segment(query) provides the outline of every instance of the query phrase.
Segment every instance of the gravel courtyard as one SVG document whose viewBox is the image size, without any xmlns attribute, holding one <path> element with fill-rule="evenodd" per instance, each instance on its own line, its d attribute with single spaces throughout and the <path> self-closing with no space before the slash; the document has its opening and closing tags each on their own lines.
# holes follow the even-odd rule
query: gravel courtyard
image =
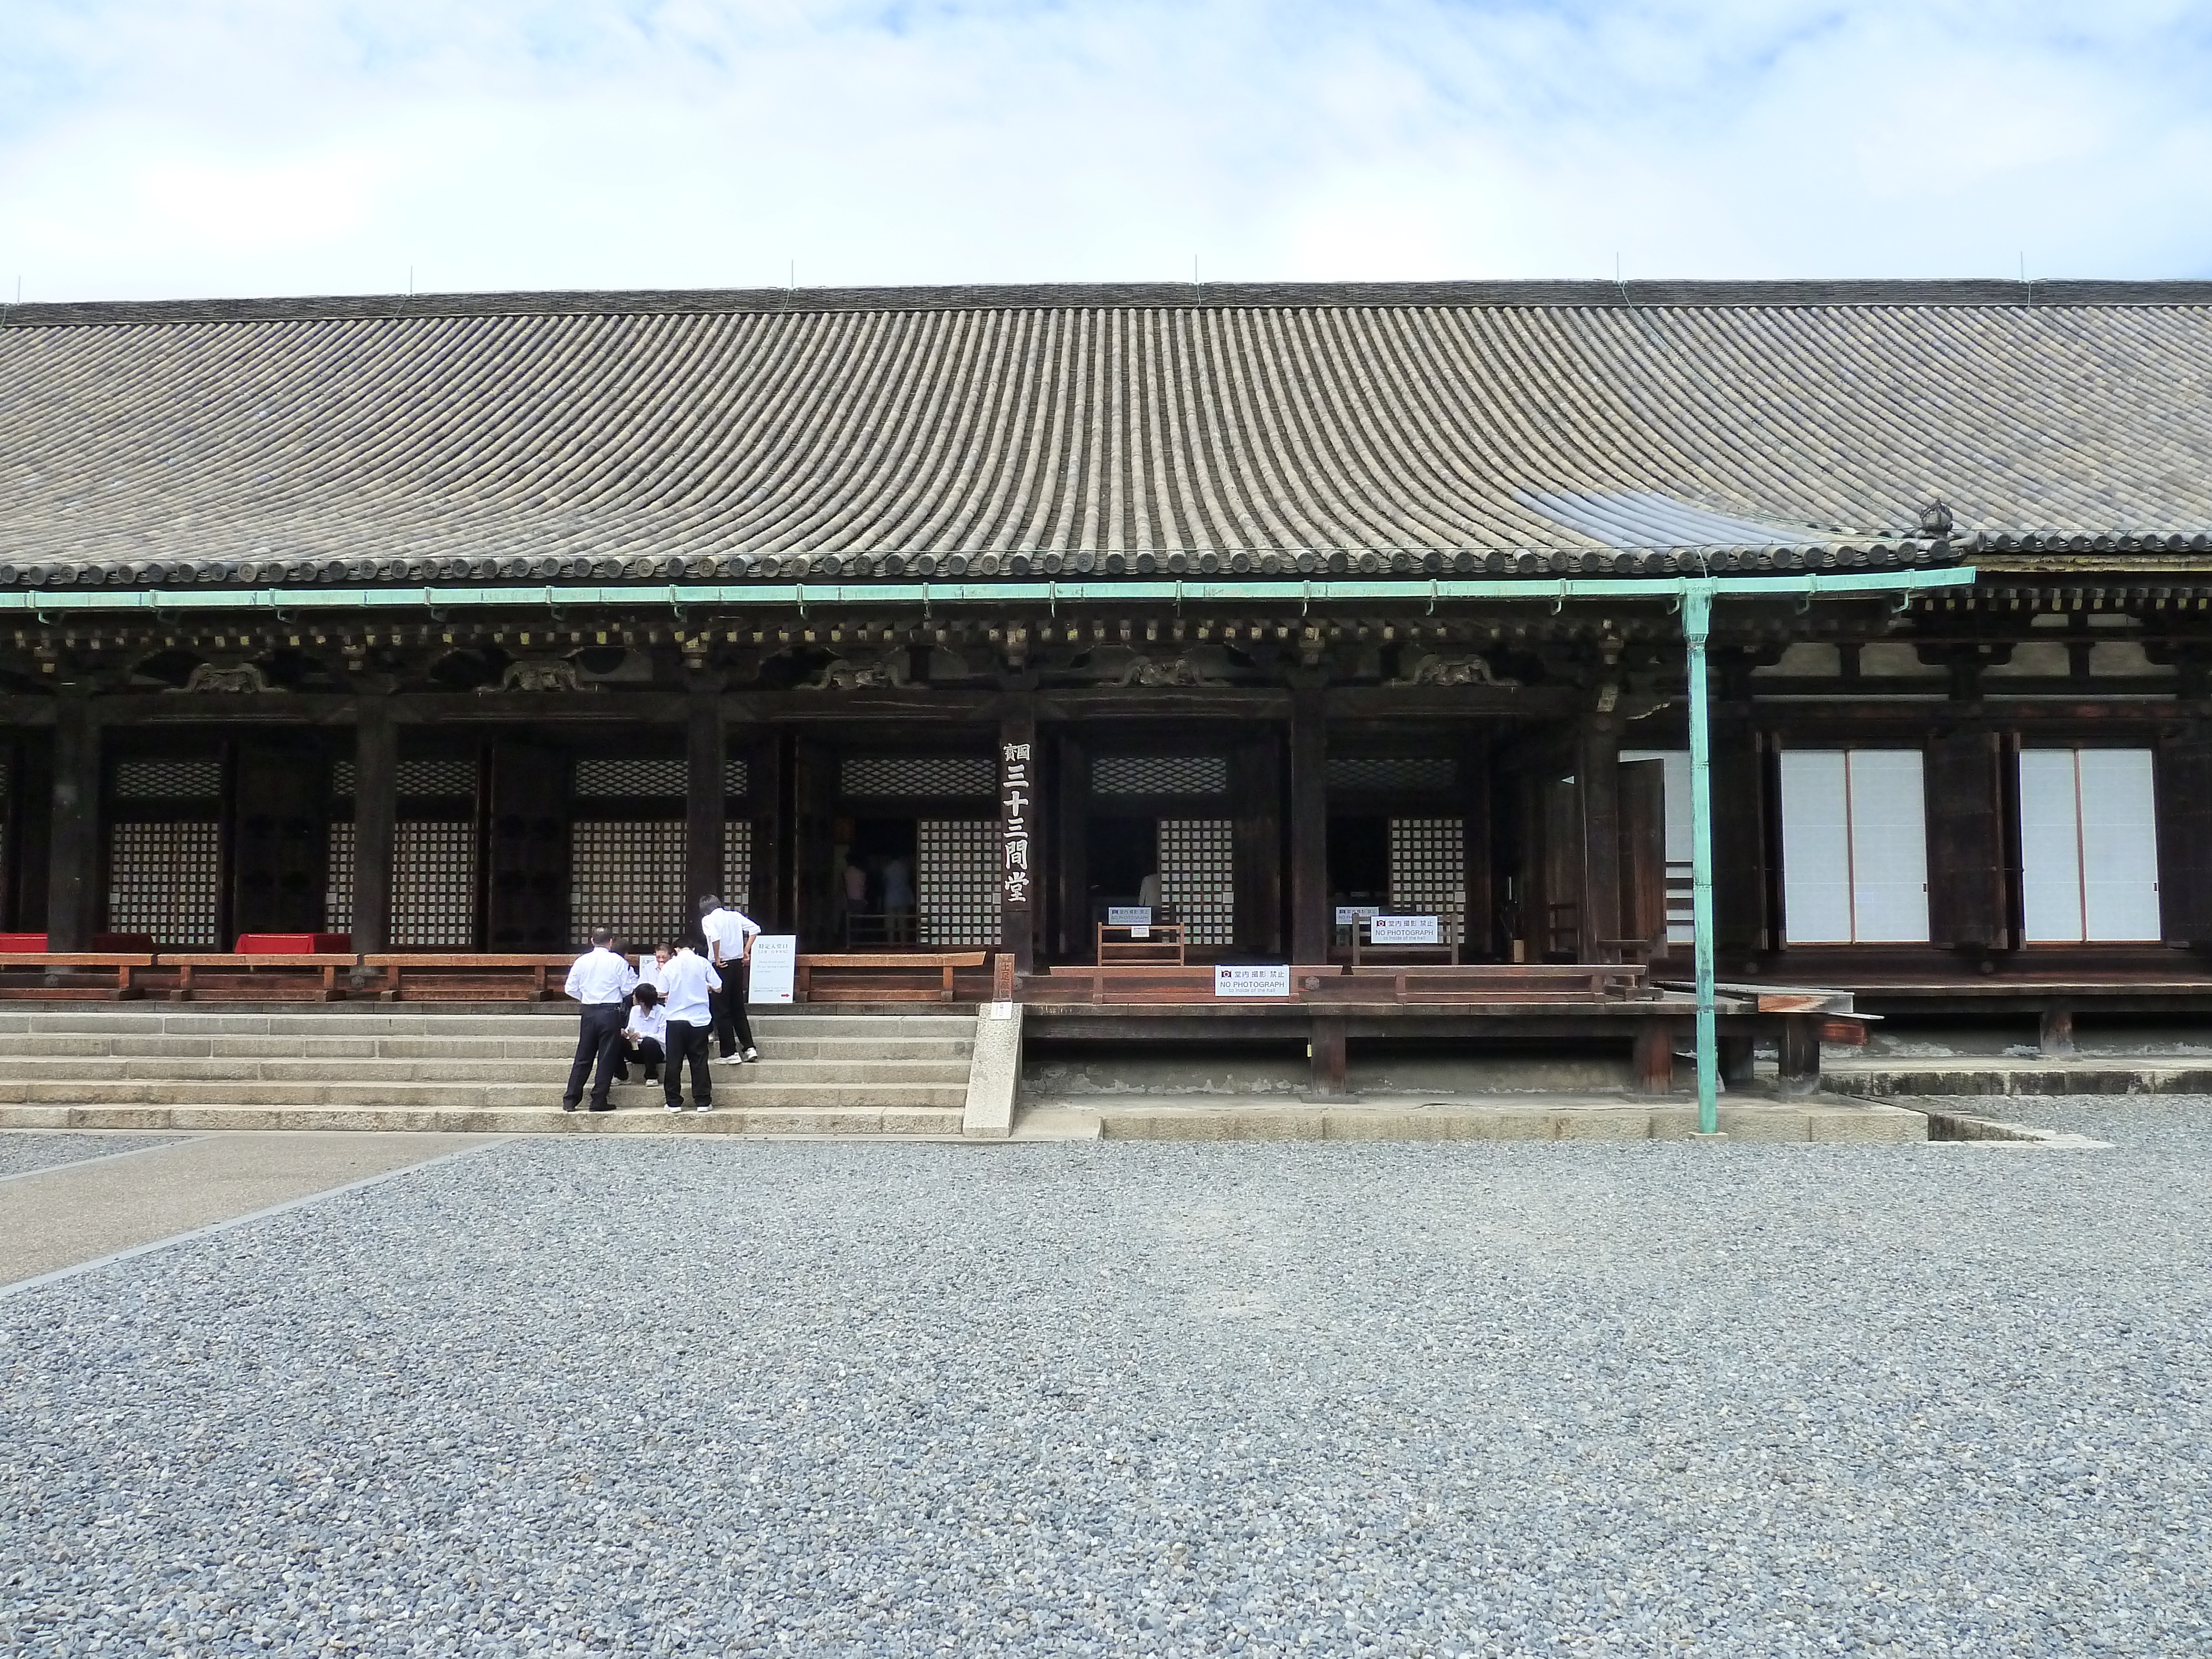
<svg viewBox="0 0 2212 1659">
<path fill-rule="evenodd" d="M 0 1302 L 0 1650 L 26 1653 L 1048 1655 L 2200 1655 L 2212 1650 L 2211 1102 L 2166 1099 L 2008 1108 L 2122 1143 L 2112 1151 L 1437 1145 L 860 1146 L 522 1139 Z"/>
</svg>

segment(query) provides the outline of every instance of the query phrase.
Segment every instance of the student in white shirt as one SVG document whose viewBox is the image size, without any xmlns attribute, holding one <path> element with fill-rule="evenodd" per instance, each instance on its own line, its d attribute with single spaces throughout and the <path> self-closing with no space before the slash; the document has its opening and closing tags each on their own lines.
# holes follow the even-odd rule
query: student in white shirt
<svg viewBox="0 0 2212 1659">
<path fill-rule="evenodd" d="M 673 953 L 673 947 L 665 942 L 657 942 L 653 947 L 649 956 L 641 960 L 639 969 L 640 985 L 651 985 L 658 994 L 661 989 L 660 975 Z"/>
<path fill-rule="evenodd" d="M 700 898 L 701 926 L 708 959 L 721 974 L 724 986 L 714 1003 L 714 1030 L 721 1060 L 726 1064 L 751 1063 L 759 1058 L 747 1016 L 748 966 L 752 941 L 763 930 L 751 919 L 711 895 Z"/>
<path fill-rule="evenodd" d="M 659 1002 L 657 986 L 641 979 L 634 994 L 634 1004 L 623 1035 L 623 1054 L 617 1080 L 628 1081 L 630 1064 L 642 1065 L 642 1082 L 650 1085 L 658 1081 L 666 1057 L 666 1012 Z"/>
<path fill-rule="evenodd" d="M 565 983 L 566 994 L 580 1005 L 580 1024 L 577 1048 L 562 1099 L 562 1110 L 574 1112 L 581 1101 L 587 1076 L 591 1081 L 592 1111 L 611 1110 L 609 1092 L 620 1056 L 624 1013 L 639 977 L 626 958 L 612 951 L 612 930 L 600 926 L 589 934 L 592 948 L 574 963 Z"/>
<path fill-rule="evenodd" d="M 708 998 L 723 985 L 713 965 L 695 953 L 687 944 L 680 946 L 661 974 L 665 1011 L 664 1093 L 666 1109 L 672 1113 L 682 1110 L 682 1073 L 686 1061 L 690 1066 L 695 1109 L 702 1112 L 713 1110 L 708 1048 L 712 1018 Z"/>
</svg>

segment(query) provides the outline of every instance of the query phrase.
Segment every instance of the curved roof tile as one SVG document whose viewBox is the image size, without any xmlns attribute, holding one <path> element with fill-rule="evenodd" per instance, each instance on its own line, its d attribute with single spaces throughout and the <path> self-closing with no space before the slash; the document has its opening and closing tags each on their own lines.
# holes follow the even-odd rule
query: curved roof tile
<svg viewBox="0 0 2212 1659">
<path fill-rule="evenodd" d="M 1815 568 L 1944 557 L 1914 540 L 1917 503 L 1940 495 L 1964 533 L 2008 548 L 2203 546 L 2212 511 L 2212 284 L 1510 284 L 902 289 L 786 293 L 501 295 L 21 307 L 0 315 L 0 584 L 632 579 L 1251 571 Z"/>
</svg>

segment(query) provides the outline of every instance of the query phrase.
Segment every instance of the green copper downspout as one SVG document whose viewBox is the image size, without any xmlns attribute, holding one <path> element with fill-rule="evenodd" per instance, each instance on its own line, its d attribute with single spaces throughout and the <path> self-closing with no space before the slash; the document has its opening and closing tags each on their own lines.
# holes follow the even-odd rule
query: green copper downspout
<svg viewBox="0 0 2212 1659">
<path fill-rule="evenodd" d="M 1699 1133 L 1717 1134 L 1718 1079 L 1716 1009 L 1710 725 L 1706 652 L 1713 597 L 1710 582 L 1692 581 L 1683 593 L 1683 626 L 1687 653 L 1686 689 L 1691 782 L 1692 912 L 1695 988 L 1695 1060 Z"/>
</svg>

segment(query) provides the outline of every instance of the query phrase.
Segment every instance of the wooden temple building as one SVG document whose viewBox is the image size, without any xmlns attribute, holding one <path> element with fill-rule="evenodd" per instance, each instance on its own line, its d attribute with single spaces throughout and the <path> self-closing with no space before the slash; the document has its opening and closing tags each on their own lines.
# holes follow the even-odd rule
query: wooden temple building
<svg viewBox="0 0 2212 1659">
<path fill-rule="evenodd" d="M 355 954 L 563 952 L 599 921 L 641 943 L 677 931 L 699 891 L 728 893 L 808 953 L 1003 952 L 1028 983 L 1093 963 L 1111 910 L 1146 902 L 1190 963 L 1342 963 L 1363 947 L 1362 915 L 1435 915 L 1457 963 L 1686 965 L 1688 793 L 1680 582 L 1726 577 L 1711 634 L 1715 933 L 1722 975 L 2033 1008 L 2063 985 L 2139 1006 L 2203 1006 L 2212 913 L 2212 283 L 1473 283 L 539 294 L 18 307 L 0 311 L 0 928 L 54 956 L 124 942 L 220 955 L 242 934 L 342 934 Z"/>
</svg>

